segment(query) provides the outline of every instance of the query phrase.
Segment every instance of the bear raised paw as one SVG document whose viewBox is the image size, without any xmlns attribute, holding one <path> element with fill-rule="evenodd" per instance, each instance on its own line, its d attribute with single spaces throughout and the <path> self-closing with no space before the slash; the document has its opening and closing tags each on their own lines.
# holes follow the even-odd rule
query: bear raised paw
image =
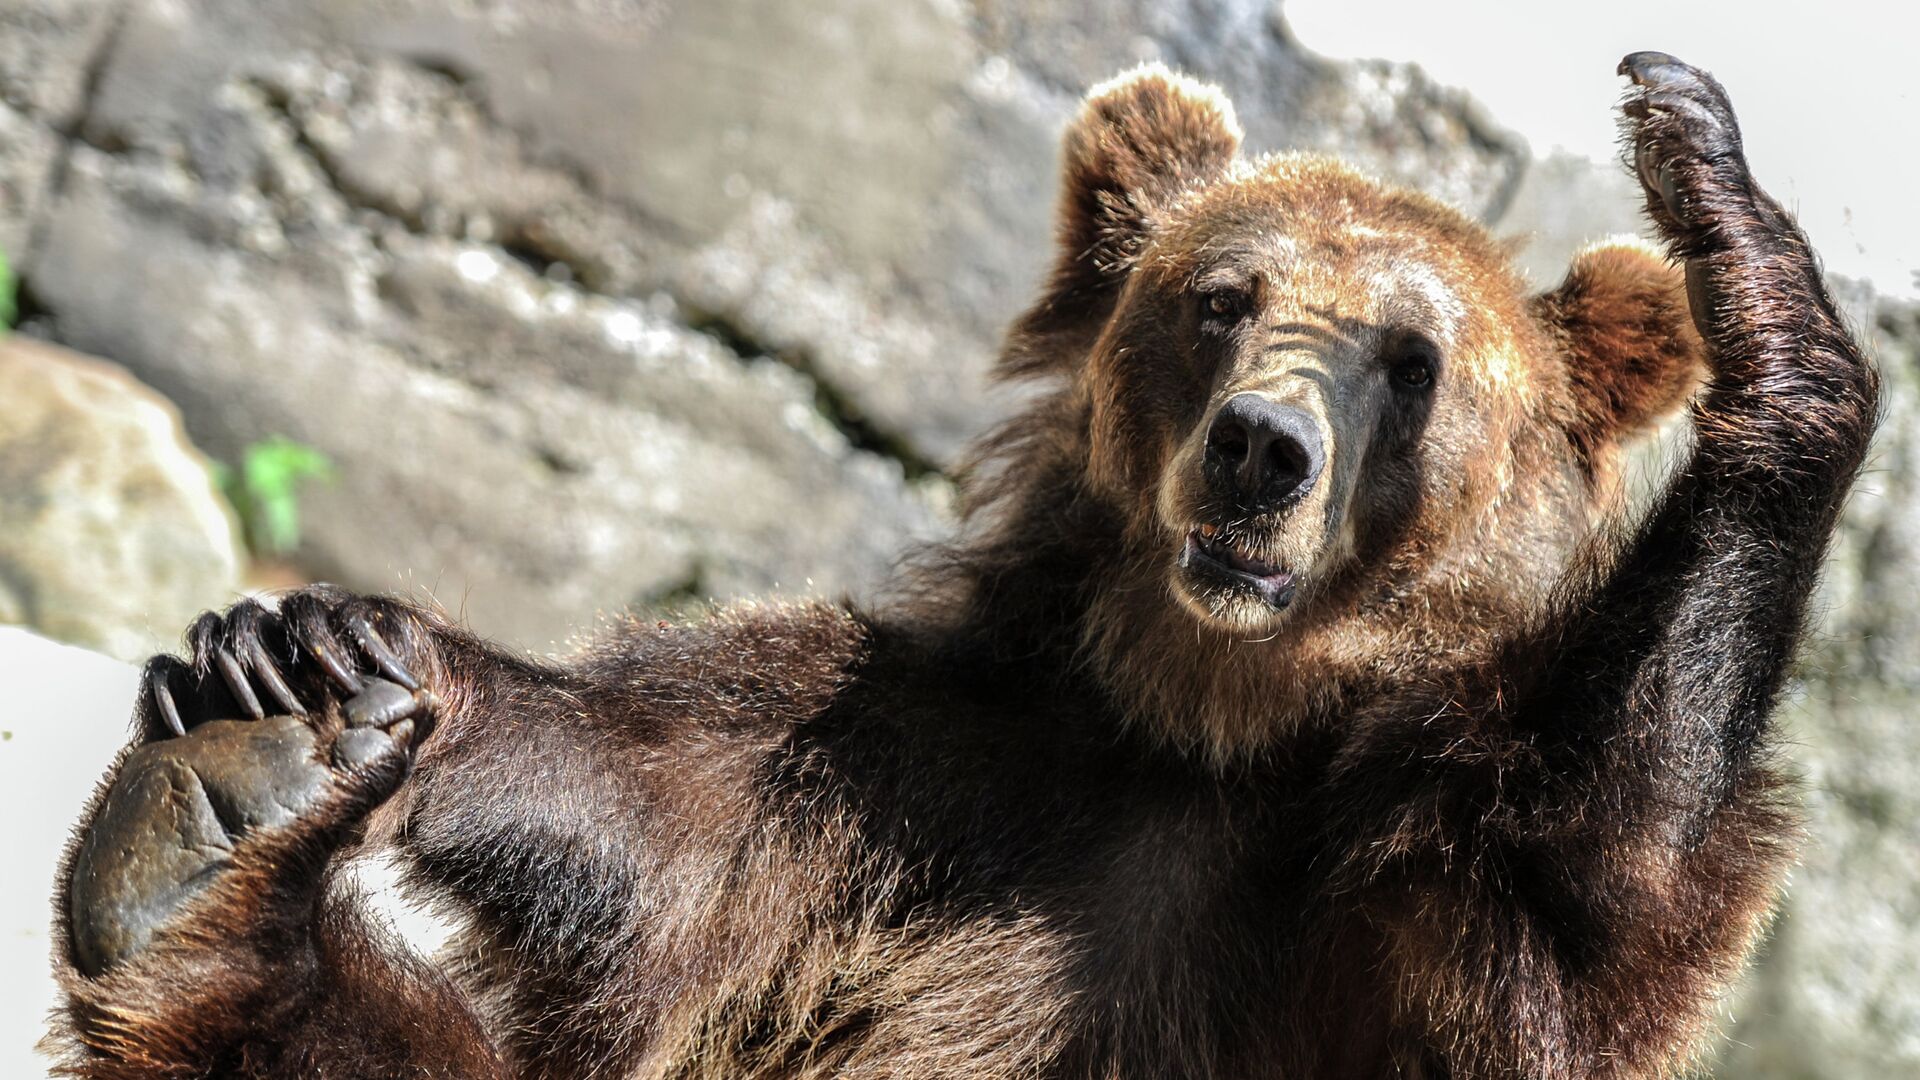
<svg viewBox="0 0 1920 1080">
<path fill-rule="evenodd" d="M 1728 95 L 1712 77 L 1661 53 L 1626 57 L 1625 146 L 1665 252 L 1632 242 L 1586 249 L 1556 287 L 1533 294 L 1484 227 L 1449 208 L 1310 155 L 1245 156 L 1232 107 L 1216 90 L 1150 65 L 1094 89 L 1065 133 L 1056 264 L 1004 347 L 1000 373 L 1037 384 L 968 479 L 961 536 L 917 558 L 886 603 L 741 604 L 689 625 L 629 622 L 562 663 L 518 658 L 413 605 L 319 588 L 201 619 L 187 658 L 149 667 L 134 740 L 81 824 L 60 878 L 57 1049 L 77 1077 L 827 1077 L 1669 1078 L 1691 1066 L 1774 901 L 1796 829 L 1771 721 L 1833 528 L 1873 433 L 1877 379 L 1837 314 L 1803 234 L 1749 174 Z M 390 852 L 466 924 L 443 964 L 392 945 L 327 870 L 348 846 Z M 1638 438 L 1685 410 L 1696 437 L 1642 522 L 1616 527 L 1622 462 Z"/>
</svg>

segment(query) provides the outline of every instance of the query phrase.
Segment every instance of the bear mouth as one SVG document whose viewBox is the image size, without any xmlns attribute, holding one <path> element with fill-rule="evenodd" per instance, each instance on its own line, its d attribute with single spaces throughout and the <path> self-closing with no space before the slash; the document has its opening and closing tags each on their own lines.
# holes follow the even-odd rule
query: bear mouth
<svg viewBox="0 0 1920 1080">
<path fill-rule="evenodd" d="M 1296 577 L 1277 563 L 1258 554 L 1247 541 L 1213 525 L 1200 525 L 1189 530 L 1180 558 L 1180 567 L 1191 577 L 1214 588 L 1253 594 L 1271 608 L 1281 611 L 1291 602 L 1296 590 Z"/>
</svg>

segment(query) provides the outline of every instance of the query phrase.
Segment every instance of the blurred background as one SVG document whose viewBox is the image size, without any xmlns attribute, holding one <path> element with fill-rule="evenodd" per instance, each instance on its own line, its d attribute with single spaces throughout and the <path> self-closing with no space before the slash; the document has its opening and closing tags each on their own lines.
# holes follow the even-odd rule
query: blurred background
<svg viewBox="0 0 1920 1080">
<path fill-rule="evenodd" d="M 1730 86 L 1761 179 L 1801 215 L 1887 375 L 1887 423 L 1832 560 L 1817 632 L 1787 719 L 1811 817 L 1805 859 L 1755 971 L 1724 1008 L 1729 1038 L 1715 1075 L 1787 1079 L 1920 1076 L 1920 729 L 1920 507 L 1916 509 L 1920 256 L 1911 67 L 1916 20 L 1878 5 L 1616 3 L 1556 13 L 1544 5 L 1133 0 L 0 0 L 0 314 L 13 329 L 0 340 L 0 797 L 10 864 L 0 875 L 0 1074 L 42 1073 L 29 1051 L 50 1002 L 46 898 L 65 829 L 124 734 L 135 661 L 176 644 L 190 618 L 247 590 L 317 580 L 432 596 L 483 634 L 548 653 L 628 608 L 679 612 L 740 594 L 862 592 L 883 577 L 903 546 L 949 527 L 952 468 L 968 439 L 1015 403 L 983 380 L 1002 327 L 1030 295 L 1048 259 L 1057 134 L 1084 87 L 1142 59 L 1161 59 L 1222 84 L 1236 103 L 1252 149 L 1320 149 L 1451 200 L 1513 240 L 1529 273 L 1549 285 L 1581 243 L 1641 228 L 1633 185 L 1610 158 L 1618 56 L 1659 47 L 1714 70 Z"/>
</svg>

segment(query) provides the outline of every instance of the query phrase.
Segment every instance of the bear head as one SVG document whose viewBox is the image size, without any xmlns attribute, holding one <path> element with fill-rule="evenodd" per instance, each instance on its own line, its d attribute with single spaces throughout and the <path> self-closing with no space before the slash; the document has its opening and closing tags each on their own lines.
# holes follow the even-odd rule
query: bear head
<svg viewBox="0 0 1920 1080">
<path fill-rule="evenodd" d="M 1117 555 L 1094 572 L 1084 644 L 1129 710 L 1224 754 L 1258 744 L 1358 687 L 1415 678 L 1420 668 L 1468 656 L 1541 612 L 1557 584 L 1605 551 L 1593 541 L 1618 497 L 1623 450 L 1685 403 L 1703 373 L 1703 350 L 1677 269 L 1639 243 L 1609 243 L 1581 253 L 1558 288 L 1535 296 L 1481 224 L 1440 203 L 1308 154 L 1243 159 L 1234 111 L 1219 91 L 1151 65 L 1093 90 L 1065 136 L 1058 261 L 1038 301 L 1014 326 L 1001 361 L 1004 375 L 1057 379 L 1059 390 L 1046 406 L 1053 457 L 1068 461 L 1079 494 L 1111 511 Z"/>
</svg>

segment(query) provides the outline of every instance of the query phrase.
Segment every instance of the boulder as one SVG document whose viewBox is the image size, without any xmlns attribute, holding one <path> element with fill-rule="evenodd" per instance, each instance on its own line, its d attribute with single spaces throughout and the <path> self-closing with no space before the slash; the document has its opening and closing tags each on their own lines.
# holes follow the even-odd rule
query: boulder
<svg viewBox="0 0 1920 1080">
<path fill-rule="evenodd" d="M 0 623 L 26 624 L 49 636 L 132 661 L 177 646 L 182 630 L 202 609 L 231 601 L 239 585 L 241 558 L 230 513 L 212 481 L 207 460 L 186 440 L 177 409 L 117 366 L 14 335 L 0 342 L 0 478 Z"/>
</svg>

